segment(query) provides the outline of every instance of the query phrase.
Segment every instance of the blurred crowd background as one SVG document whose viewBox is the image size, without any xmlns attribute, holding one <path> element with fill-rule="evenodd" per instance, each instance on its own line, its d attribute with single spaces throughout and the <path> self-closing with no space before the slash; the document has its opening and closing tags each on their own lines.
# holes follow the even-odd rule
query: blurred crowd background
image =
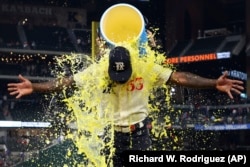
<svg viewBox="0 0 250 167">
<path fill-rule="evenodd" d="M 53 99 L 60 99 L 60 93 L 57 97 L 49 95 L 34 94 L 18 100 L 8 95 L 6 83 L 18 80 L 17 75 L 21 74 L 36 82 L 41 82 L 56 77 L 53 71 L 55 58 L 65 54 L 75 53 L 95 57 L 96 49 L 94 40 L 96 36 L 96 27 L 103 12 L 111 5 L 124 2 L 134 5 L 142 12 L 146 19 L 146 28 L 152 30 L 160 28 L 155 34 L 155 38 L 159 51 L 166 53 L 166 58 L 172 61 L 178 69 L 192 72 L 207 77 L 217 78 L 225 70 L 229 71 L 230 77 L 244 81 L 245 89 L 243 93 L 232 100 L 225 95 L 213 90 L 195 90 L 174 86 L 170 88 L 171 102 L 171 113 L 168 105 L 163 102 L 164 96 L 160 90 L 156 93 L 157 99 L 162 105 L 159 119 L 168 114 L 171 119 L 171 127 L 163 125 L 163 128 L 168 128 L 170 134 L 163 142 L 168 142 L 182 150 L 250 150 L 250 103 L 249 99 L 250 91 L 249 81 L 250 69 L 250 0 L 161 0 L 129 0 L 125 1 L 113 0 L 38 0 L 0 0 L 0 122 L 0 166 L 16 166 L 21 165 L 33 158 L 41 158 L 44 152 L 53 149 L 58 151 L 60 145 L 65 148 L 64 134 L 67 128 L 64 118 L 59 113 L 64 112 L 63 105 Z M 38 122 L 45 121 L 51 122 L 53 128 L 22 128 L 6 127 L 4 121 Z M 216 59 L 199 60 L 203 55 L 215 55 Z M 186 56 L 191 56 L 197 62 L 190 59 L 183 62 L 177 61 Z M 177 143 L 174 138 L 179 135 L 183 137 Z M 66 65 L 64 71 L 69 72 Z M 159 145 L 157 138 L 154 143 Z M 169 146 L 168 151 L 174 148 Z"/>
</svg>

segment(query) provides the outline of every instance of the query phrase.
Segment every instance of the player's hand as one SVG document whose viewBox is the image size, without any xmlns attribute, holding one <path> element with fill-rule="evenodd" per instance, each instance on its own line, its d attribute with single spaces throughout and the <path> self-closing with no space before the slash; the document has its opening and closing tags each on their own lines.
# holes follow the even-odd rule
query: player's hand
<svg viewBox="0 0 250 167">
<path fill-rule="evenodd" d="M 228 74 L 227 70 L 226 72 L 222 73 L 224 74 L 222 75 L 218 78 L 216 83 L 216 87 L 219 91 L 227 93 L 230 98 L 233 99 L 233 97 L 232 92 L 237 94 L 241 94 L 242 92 L 240 91 L 244 90 L 244 87 L 241 85 L 243 85 L 243 81 L 231 79 L 227 78 Z"/>
<path fill-rule="evenodd" d="M 22 96 L 31 94 L 33 92 L 32 83 L 26 78 L 21 75 L 18 76 L 18 77 L 20 81 L 19 83 L 9 83 L 7 84 L 8 88 L 9 94 L 13 96 L 16 96 L 16 98 L 21 98 Z"/>
</svg>

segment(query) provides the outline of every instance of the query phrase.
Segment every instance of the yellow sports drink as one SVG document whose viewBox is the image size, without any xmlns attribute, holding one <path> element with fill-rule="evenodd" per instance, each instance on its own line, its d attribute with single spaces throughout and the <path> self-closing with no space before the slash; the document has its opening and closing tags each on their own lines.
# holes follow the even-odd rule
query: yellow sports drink
<svg viewBox="0 0 250 167">
<path fill-rule="evenodd" d="M 103 14 L 101 18 L 100 24 L 100 28 L 101 34 L 105 40 L 109 43 L 113 45 L 115 45 L 118 43 L 130 42 L 133 40 L 138 40 L 143 33 L 144 29 L 144 19 L 140 11 L 135 7 L 131 5 L 123 3 L 119 3 L 119 4 L 114 5 L 107 9 Z"/>
</svg>

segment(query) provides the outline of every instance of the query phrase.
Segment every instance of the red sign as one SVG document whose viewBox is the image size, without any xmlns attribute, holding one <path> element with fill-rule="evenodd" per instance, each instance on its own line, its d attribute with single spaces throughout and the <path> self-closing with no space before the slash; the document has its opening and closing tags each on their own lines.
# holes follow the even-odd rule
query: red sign
<svg viewBox="0 0 250 167">
<path fill-rule="evenodd" d="M 195 55 L 183 56 L 179 57 L 167 58 L 166 61 L 168 63 L 174 64 L 181 63 L 198 62 L 203 61 L 216 60 L 217 58 L 216 53 L 210 53 L 208 54 L 201 54 Z"/>
</svg>

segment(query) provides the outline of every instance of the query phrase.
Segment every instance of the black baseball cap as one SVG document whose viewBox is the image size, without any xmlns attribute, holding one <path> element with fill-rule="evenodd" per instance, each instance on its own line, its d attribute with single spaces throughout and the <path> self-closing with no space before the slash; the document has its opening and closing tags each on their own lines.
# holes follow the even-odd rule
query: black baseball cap
<svg viewBox="0 0 250 167">
<path fill-rule="evenodd" d="M 131 60 L 129 51 L 124 47 L 121 46 L 117 46 L 110 51 L 109 56 L 109 65 L 108 72 L 111 80 L 122 83 L 124 83 L 129 80 L 130 76 L 131 76 L 132 72 Z"/>
</svg>

